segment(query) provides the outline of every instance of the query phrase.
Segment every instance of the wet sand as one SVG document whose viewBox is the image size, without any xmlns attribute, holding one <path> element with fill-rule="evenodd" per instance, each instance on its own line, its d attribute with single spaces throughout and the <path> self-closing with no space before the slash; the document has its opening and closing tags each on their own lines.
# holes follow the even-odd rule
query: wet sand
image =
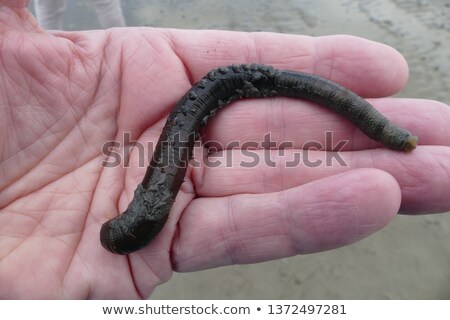
<svg viewBox="0 0 450 320">
<path fill-rule="evenodd" d="M 231 266 L 193 273 L 175 274 L 171 280 L 157 289 L 150 299 L 365 299 L 450 299 L 450 214 L 420 216 L 399 216 L 386 228 L 374 235 L 356 244 L 332 251 L 283 259 L 259 264 Z M 349 34 L 363 37 L 391 45 L 405 55 L 410 67 L 410 80 L 408 86 L 397 96 L 440 100 L 450 105 L 450 1 L 439 0 L 417 1 L 398 0 L 328 1 L 324 0 L 258 1 L 240 1 L 180 0 L 176 1 L 122 0 L 127 25 L 195 29 L 219 29 L 249 31 L 270 31 L 310 35 Z M 66 30 L 94 29 L 100 27 L 87 1 L 70 1 L 65 24 Z"/>
</svg>

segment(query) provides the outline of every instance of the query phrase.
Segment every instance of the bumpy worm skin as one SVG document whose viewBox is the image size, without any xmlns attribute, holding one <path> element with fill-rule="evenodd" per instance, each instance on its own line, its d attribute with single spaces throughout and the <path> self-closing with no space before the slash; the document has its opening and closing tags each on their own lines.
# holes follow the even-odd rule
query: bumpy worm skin
<svg viewBox="0 0 450 320">
<path fill-rule="evenodd" d="M 333 82 L 315 75 L 290 71 L 281 71 L 265 65 L 251 64 L 249 65 L 233 65 L 212 70 L 183 96 L 169 115 L 142 183 L 135 190 L 134 197 L 125 212 L 103 224 L 100 234 L 101 244 L 109 251 L 119 254 L 131 253 L 147 245 L 162 229 L 167 219 L 173 203 L 185 176 L 195 140 L 200 129 L 218 109 L 237 99 L 282 96 L 304 99 L 325 106 L 348 119 L 372 139 L 380 142 L 390 149 L 408 151 L 416 147 L 418 139 L 407 131 L 391 123 L 367 102 L 356 94 Z"/>
</svg>

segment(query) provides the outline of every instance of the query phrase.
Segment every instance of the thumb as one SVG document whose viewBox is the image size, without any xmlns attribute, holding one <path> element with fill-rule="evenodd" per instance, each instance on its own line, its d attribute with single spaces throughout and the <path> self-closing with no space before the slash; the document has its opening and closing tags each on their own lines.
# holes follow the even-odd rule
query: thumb
<svg viewBox="0 0 450 320">
<path fill-rule="evenodd" d="M 29 4 L 29 0 L 0 0 L 0 6 L 4 6 L 12 8 L 24 8 L 28 6 Z"/>
<path fill-rule="evenodd" d="M 40 30 L 34 17 L 29 11 L 28 8 L 29 0 L 0 0 L 0 35 L 3 35 L 7 32 L 12 30 L 19 31 L 30 32 Z"/>
</svg>

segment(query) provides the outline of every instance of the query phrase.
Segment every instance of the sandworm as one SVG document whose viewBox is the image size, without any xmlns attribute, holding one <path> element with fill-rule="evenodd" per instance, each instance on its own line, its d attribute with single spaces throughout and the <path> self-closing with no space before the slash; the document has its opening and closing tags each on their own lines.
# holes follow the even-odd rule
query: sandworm
<svg viewBox="0 0 450 320">
<path fill-rule="evenodd" d="M 308 100 L 327 107 L 348 119 L 373 140 L 380 142 L 387 147 L 396 150 L 411 151 L 417 146 L 418 138 L 392 123 L 365 100 L 349 90 L 333 82 L 312 74 L 274 69 L 270 66 L 255 64 L 233 65 L 212 70 L 185 94 L 170 113 L 142 182 L 134 192 L 134 197 L 126 210 L 118 216 L 104 223 L 101 228 L 100 237 L 102 246 L 113 253 L 122 254 L 131 253 L 144 247 L 160 232 L 168 218 L 173 203 L 185 176 L 195 140 L 201 128 L 218 109 L 238 99 L 283 96 Z"/>
</svg>

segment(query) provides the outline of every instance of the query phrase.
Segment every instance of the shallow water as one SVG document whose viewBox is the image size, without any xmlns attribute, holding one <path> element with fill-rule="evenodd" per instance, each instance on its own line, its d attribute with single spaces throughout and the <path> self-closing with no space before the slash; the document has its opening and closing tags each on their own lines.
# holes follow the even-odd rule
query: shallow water
<svg viewBox="0 0 450 320">
<path fill-rule="evenodd" d="M 157 289 L 151 298 L 184 299 L 208 298 L 255 299 L 354 299 L 450 299 L 450 214 L 413 217 L 400 216 L 384 230 L 354 245 L 323 253 L 296 257 L 252 265 L 226 267 L 194 273 L 175 274 L 171 280 Z M 405 56 L 410 66 L 410 82 L 398 96 L 440 100 L 450 105 L 450 1 L 438 0 L 386 0 L 382 1 L 370 0 L 355 1 L 347 0 L 329 1 L 325 0 L 249 1 L 173 0 L 167 1 L 145 0 L 122 0 L 127 25 L 195 29 L 219 29 L 249 31 L 268 31 L 312 35 L 349 34 L 364 37 L 393 46 Z M 97 29 L 99 25 L 88 1 L 71 1 L 66 12 L 65 30 Z"/>
</svg>

